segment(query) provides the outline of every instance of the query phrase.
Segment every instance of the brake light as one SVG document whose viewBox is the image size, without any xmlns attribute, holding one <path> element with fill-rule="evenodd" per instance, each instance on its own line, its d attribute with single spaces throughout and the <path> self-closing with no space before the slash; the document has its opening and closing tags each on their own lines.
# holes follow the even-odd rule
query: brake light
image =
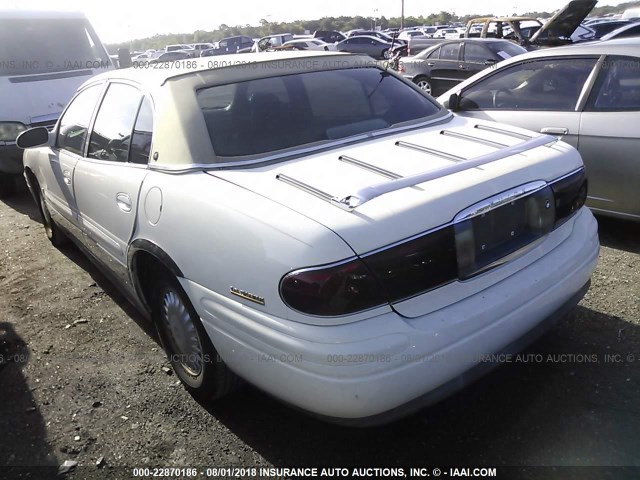
<svg viewBox="0 0 640 480">
<path fill-rule="evenodd" d="M 291 272 L 283 277 L 280 286 L 281 297 L 288 306 L 302 313 L 320 316 L 334 316 L 345 315 L 372 308 L 388 302 L 381 292 L 378 284 L 373 275 L 359 258 L 337 265 L 303 269 Z"/>
<path fill-rule="evenodd" d="M 331 266 L 303 269 L 291 272 L 283 277 L 280 287 L 281 297 L 289 307 L 306 314 L 324 316 L 336 316 L 349 314 L 412 297 L 438 287 L 455 279 L 457 274 L 456 254 L 453 227 L 447 227 L 361 258 Z"/>
<path fill-rule="evenodd" d="M 554 193 L 556 212 L 556 218 L 555 229 L 565 222 L 585 204 L 587 199 L 588 183 L 584 169 L 580 169 L 579 171 L 555 182 L 550 185 Z"/>
</svg>

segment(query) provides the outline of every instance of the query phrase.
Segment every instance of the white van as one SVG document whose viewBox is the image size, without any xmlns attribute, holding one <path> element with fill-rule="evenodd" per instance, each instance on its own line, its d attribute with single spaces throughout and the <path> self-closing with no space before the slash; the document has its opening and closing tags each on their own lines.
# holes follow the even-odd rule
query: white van
<svg viewBox="0 0 640 480">
<path fill-rule="evenodd" d="M 22 174 L 22 151 L 16 147 L 15 140 L 19 133 L 33 126 L 45 126 L 51 129 L 67 103 L 80 85 L 93 75 L 115 68 L 100 40 L 87 19 L 82 13 L 11 10 L 0 10 L 0 196 L 11 194 L 15 187 L 15 174 Z"/>
</svg>

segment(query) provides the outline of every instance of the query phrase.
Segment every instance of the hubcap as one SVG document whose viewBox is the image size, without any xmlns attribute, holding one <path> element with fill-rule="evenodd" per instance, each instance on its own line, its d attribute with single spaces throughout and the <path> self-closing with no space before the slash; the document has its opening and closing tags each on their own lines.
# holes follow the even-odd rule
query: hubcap
<svg viewBox="0 0 640 480">
<path fill-rule="evenodd" d="M 417 83 L 418 87 L 425 91 L 426 93 L 431 94 L 431 86 L 429 82 L 425 80 L 422 80 Z"/>
<path fill-rule="evenodd" d="M 385 59 L 387 59 L 391 58 L 391 52 L 388 50 L 386 50 L 383 55 Z"/>
<path fill-rule="evenodd" d="M 171 290 L 166 292 L 162 300 L 162 321 L 165 323 L 168 339 L 171 344 L 171 350 L 170 355 L 174 355 L 174 360 L 180 363 L 191 375 L 196 376 L 200 374 L 202 370 L 202 361 L 203 353 L 197 331 L 187 307 L 177 293 Z"/>
</svg>

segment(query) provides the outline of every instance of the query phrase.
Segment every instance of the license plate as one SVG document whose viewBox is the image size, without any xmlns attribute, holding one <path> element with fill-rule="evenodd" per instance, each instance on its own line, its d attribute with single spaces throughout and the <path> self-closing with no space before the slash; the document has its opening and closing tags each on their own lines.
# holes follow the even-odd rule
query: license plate
<svg viewBox="0 0 640 480">
<path fill-rule="evenodd" d="M 550 187 L 545 187 L 530 194 L 502 204 L 494 209 L 480 213 L 455 225 L 456 243 L 459 279 L 466 279 L 494 268 L 523 253 L 527 247 L 551 231 L 555 221 L 555 210 L 553 193 Z"/>
</svg>

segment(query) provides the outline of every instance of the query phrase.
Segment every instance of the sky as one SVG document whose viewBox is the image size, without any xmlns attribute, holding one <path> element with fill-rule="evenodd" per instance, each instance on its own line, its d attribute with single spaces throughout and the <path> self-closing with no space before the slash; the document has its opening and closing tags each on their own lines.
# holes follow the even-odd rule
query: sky
<svg viewBox="0 0 640 480">
<path fill-rule="evenodd" d="M 84 11 L 104 43 L 114 43 L 166 33 L 188 33 L 198 30 L 212 31 L 222 24 L 233 25 L 257 25 L 261 19 L 272 21 L 312 20 L 327 16 L 352 16 L 359 15 L 367 17 L 400 17 L 401 0 L 307 0 L 285 1 L 244 0 L 232 2 L 220 0 L 199 0 L 167 2 L 148 0 L 2 0 L 3 7 L 24 9 L 61 10 Z M 554 11 L 565 4 L 565 0 L 454 0 L 435 1 L 431 0 L 405 0 L 405 16 L 427 15 L 445 10 L 458 15 L 478 13 L 490 13 L 501 15 L 531 11 Z M 597 5 L 616 5 L 622 1 L 600 1 Z"/>
</svg>

